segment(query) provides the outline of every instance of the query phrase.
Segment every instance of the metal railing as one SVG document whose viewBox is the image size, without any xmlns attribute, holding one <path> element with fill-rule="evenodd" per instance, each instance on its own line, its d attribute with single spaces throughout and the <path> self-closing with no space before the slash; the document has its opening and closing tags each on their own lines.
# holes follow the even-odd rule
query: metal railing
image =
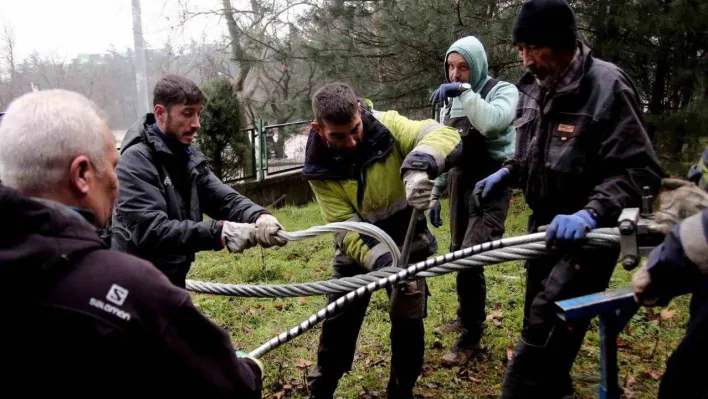
<svg viewBox="0 0 708 399">
<path fill-rule="evenodd" d="M 294 122 L 267 126 L 263 128 L 262 135 L 264 143 L 265 154 L 263 158 L 265 162 L 265 170 L 267 175 L 275 175 L 295 170 L 301 169 L 304 165 L 307 140 L 309 132 L 309 121 Z"/>
</svg>

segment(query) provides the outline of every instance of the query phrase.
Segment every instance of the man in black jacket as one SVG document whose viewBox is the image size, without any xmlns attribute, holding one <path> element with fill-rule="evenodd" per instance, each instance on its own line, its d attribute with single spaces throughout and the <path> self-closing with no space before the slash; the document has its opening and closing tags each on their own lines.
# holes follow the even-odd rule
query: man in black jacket
<svg viewBox="0 0 708 399">
<path fill-rule="evenodd" d="M 0 341 L 4 343 L 0 358 L 5 367 L 0 380 L 4 390 L 30 397 L 204 397 L 261 398 L 262 371 L 258 360 L 237 357 L 226 333 L 203 316 L 193 305 L 187 292 L 171 284 L 165 276 L 144 260 L 109 249 L 94 230 L 107 224 L 118 193 L 118 181 L 114 170 L 118 157 L 112 135 L 96 106 L 80 94 L 59 90 L 28 93 L 11 104 L 0 128 L 0 177 L 7 186 L 0 185 L 0 275 L 6 283 L 0 294 L 0 309 L 4 320 Z M 48 144 L 40 152 L 37 143 Z"/>
<path fill-rule="evenodd" d="M 200 126 L 198 117 L 207 99 L 195 83 L 178 75 L 166 75 L 154 87 L 154 111 L 139 119 L 128 131 L 121 145 L 121 156 L 117 171 L 120 187 L 117 207 L 114 213 L 112 247 L 150 261 L 176 285 L 184 288 L 186 276 L 193 261 L 195 252 L 207 250 L 218 250 L 226 246 L 230 252 L 240 252 L 257 244 L 266 247 L 286 244 L 276 234 L 282 227 L 275 218 L 262 208 L 220 181 L 208 168 L 204 155 L 191 144 Z M 203 214 L 208 215 L 213 220 L 203 221 Z"/>
<path fill-rule="evenodd" d="M 607 287 L 618 258 L 618 249 L 600 250 L 581 254 L 573 244 L 586 236 L 587 231 L 594 228 L 615 226 L 622 208 L 640 206 L 643 186 L 648 186 L 655 194 L 663 175 L 642 120 L 638 94 L 629 77 L 618 66 L 593 57 L 588 47 L 578 41 L 575 17 L 565 0 L 531 0 L 523 3 L 513 27 L 513 40 L 529 73 L 522 77 L 518 85 L 520 94 L 516 117 L 517 141 L 514 158 L 506 162 L 501 169 L 477 184 L 484 194 L 512 185 L 521 188 L 532 211 L 528 224 L 529 233 L 544 225 L 548 225 L 546 236 L 548 246 L 557 248 L 546 258 L 528 261 L 523 330 L 503 385 L 502 398 L 558 398 L 572 396 L 573 390 L 570 371 L 589 324 L 589 319 L 565 323 L 556 318 L 555 301 L 601 291 Z"/>
</svg>

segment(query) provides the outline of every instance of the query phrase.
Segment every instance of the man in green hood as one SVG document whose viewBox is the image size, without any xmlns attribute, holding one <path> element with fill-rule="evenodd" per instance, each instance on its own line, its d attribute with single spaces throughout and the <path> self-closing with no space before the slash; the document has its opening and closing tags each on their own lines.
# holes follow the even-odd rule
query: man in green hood
<svg viewBox="0 0 708 399">
<path fill-rule="evenodd" d="M 432 196 L 439 197 L 449 180 L 451 251 L 457 250 L 503 237 L 511 190 L 500 190 L 481 203 L 479 199 L 481 192 L 475 192 L 475 183 L 499 169 L 502 163 L 513 156 L 515 147 L 515 130 L 512 124 L 519 96 L 515 85 L 492 78 L 488 74 L 487 57 L 482 43 L 474 36 L 467 36 L 453 43 L 446 53 L 445 68 L 447 83 L 441 85 L 433 94 L 431 100 L 433 104 L 442 104 L 441 122 L 456 129 L 462 138 L 463 150 L 462 162 L 450 170 L 449 177 L 442 175 L 436 181 Z M 458 303 L 457 320 L 436 330 L 438 334 L 448 331 L 460 331 L 461 335 L 455 344 L 442 358 L 443 364 L 449 366 L 465 364 L 479 347 L 486 317 L 485 310 L 486 288 L 483 267 L 458 272 L 457 279 Z M 440 204 L 436 200 L 430 211 L 431 222 L 436 228 L 443 224 L 440 218 Z"/>
</svg>

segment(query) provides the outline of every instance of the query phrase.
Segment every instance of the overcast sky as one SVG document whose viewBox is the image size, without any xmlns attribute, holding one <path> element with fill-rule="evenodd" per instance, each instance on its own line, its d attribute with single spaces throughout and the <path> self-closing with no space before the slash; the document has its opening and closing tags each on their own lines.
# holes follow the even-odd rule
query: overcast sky
<svg viewBox="0 0 708 399">
<path fill-rule="evenodd" d="M 118 50 L 123 51 L 127 48 L 133 48 L 132 0 L 0 0 L 0 33 L 7 25 L 13 30 L 16 43 L 16 57 L 22 60 L 35 50 L 44 56 L 53 55 L 68 61 L 82 53 L 104 53 L 113 46 Z M 222 1 L 216 0 L 141 0 L 143 32 L 147 47 L 161 48 L 169 37 L 177 45 L 192 38 L 199 40 L 204 36 L 212 40 L 221 37 L 226 31 L 224 22 L 220 18 L 213 16 L 197 17 L 188 22 L 184 29 L 178 26 L 181 4 L 188 4 L 189 10 L 196 11 L 218 8 Z M 234 7 L 239 2 L 233 1 Z"/>
</svg>

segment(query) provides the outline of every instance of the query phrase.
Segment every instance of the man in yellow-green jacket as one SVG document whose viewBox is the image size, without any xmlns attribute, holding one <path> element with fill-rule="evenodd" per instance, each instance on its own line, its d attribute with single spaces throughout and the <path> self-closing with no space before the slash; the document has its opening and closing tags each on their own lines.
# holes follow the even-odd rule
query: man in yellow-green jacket
<svg viewBox="0 0 708 399">
<path fill-rule="evenodd" d="M 370 110 L 371 103 L 360 102 L 351 87 L 342 83 L 332 83 L 317 90 L 312 101 L 315 120 L 308 140 L 304 173 L 314 192 L 325 222 L 359 221 L 375 224 L 389 234 L 398 245 L 402 247 L 413 208 L 424 210 L 430 206 L 433 179 L 448 169 L 461 152 L 460 136 L 455 130 L 431 120 L 411 121 L 394 111 L 382 112 Z M 391 344 L 392 348 L 391 371 L 387 389 L 389 398 L 405 399 L 413 397 L 412 391 L 423 365 L 424 343 L 423 319 L 426 315 L 427 288 L 424 278 L 390 289 Z M 368 296 L 351 305 L 343 312 L 323 321 L 317 365 L 308 377 L 312 398 L 333 398 L 339 378 L 351 368 L 359 330 L 369 302 Z M 351 232 L 336 235 L 333 276 L 337 278 L 353 276 L 391 265 L 392 254 L 375 239 Z M 409 262 L 422 261 L 437 251 L 437 244 L 423 215 L 417 223 L 410 253 Z M 333 301 L 339 296 L 331 296 L 328 300 Z"/>
</svg>

